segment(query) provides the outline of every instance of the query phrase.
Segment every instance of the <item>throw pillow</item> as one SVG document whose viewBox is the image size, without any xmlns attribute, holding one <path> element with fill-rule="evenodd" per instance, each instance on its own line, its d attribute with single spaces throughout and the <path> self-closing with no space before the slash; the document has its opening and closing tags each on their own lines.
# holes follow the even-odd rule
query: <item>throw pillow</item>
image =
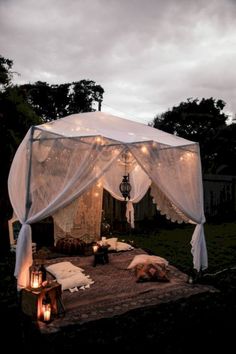
<svg viewBox="0 0 236 354">
<path fill-rule="evenodd" d="M 85 270 L 72 264 L 71 262 L 65 261 L 66 262 L 61 262 L 47 266 L 46 269 L 48 272 L 52 274 L 55 278 L 59 279 L 59 278 L 61 279 L 69 277 L 77 273 L 80 273 Z"/>
<path fill-rule="evenodd" d="M 70 255 L 77 254 L 83 254 L 84 249 L 84 245 L 85 243 L 79 239 L 71 237 L 65 237 L 60 239 L 59 239 L 56 244 L 56 250 L 61 253 Z"/>
<path fill-rule="evenodd" d="M 109 238 L 105 240 L 105 243 L 109 245 L 108 250 L 111 251 L 116 251 L 117 247 L 117 240 L 119 239 L 115 238 Z"/>
<path fill-rule="evenodd" d="M 117 246 L 116 251 L 118 252 L 122 251 L 126 251 L 134 249 L 134 247 L 127 243 L 123 242 L 117 241 Z"/>
<path fill-rule="evenodd" d="M 152 263 L 159 264 L 163 264 L 166 266 L 168 266 L 168 261 L 165 259 L 161 257 L 157 256 L 150 255 L 144 254 L 140 254 L 142 255 L 136 255 L 133 259 L 131 263 L 129 265 L 127 269 L 131 269 L 136 267 L 139 264 L 148 264 Z"/>
<path fill-rule="evenodd" d="M 85 275 L 81 272 L 79 273 L 77 273 L 69 277 L 65 278 L 57 278 L 57 282 L 61 284 L 62 286 L 62 290 L 72 289 L 76 287 L 83 287 L 83 286 L 87 287 L 94 283 L 90 277 Z"/>
<path fill-rule="evenodd" d="M 136 281 L 139 282 L 153 281 L 170 282 L 169 278 L 167 274 L 167 269 L 165 265 L 163 264 L 140 264 L 136 266 Z"/>
</svg>

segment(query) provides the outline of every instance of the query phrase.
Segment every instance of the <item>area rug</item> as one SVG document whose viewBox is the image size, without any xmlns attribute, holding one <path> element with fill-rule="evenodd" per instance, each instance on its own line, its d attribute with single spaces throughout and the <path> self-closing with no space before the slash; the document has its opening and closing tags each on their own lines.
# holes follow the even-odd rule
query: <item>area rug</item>
<svg viewBox="0 0 236 354">
<path fill-rule="evenodd" d="M 145 254 L 145 251 L 141 249 L 133 249 L 132 251 L 113 253 L 109 254 L 109 263 L 93 266 L 93 256 L 83 257 L 75 257 L 59 258 L 48 261 L 48 265 L 63 261 L 69 261 L 85 270 L 85 274 L 90 276 L 94 282 L 89 289 L 81 290 L 72 293 L 67 290 L 63 292 L 62 299 L 65 309 L 65 315 L 54 319 L 51 323 L 46 325 L 40 321 L 39 326 L 42 333 L 48 333 L 61 330 L 63 327 L 97 320 L 103 318 L 107 318 L 122 314 L 128 311 L 139 308 L 156 305 L 204 292 L 217 291 L 212 287 L 207 285 L 191 284 L 187 283 L 187 275 L 182 272 L 173 266 L 169 264 L 169 275 L 170 282 L 151 282 L 137 283 L 135 277 L 134 270 L 126 269 L 136 254 Z"/>
</svg>

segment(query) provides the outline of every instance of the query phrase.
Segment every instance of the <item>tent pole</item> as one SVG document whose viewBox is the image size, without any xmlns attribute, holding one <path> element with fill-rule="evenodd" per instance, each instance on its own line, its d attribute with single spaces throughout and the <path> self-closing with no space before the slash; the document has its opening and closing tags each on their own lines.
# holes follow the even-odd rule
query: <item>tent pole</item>
<svg viewBox="0 0 236 354">
<path fill-rule="evenodd" d="M 26 191 L 26 202 L 25 207 L 26 205 L 25 220 L 24 220 L 25 222 L 28 218 L 29 211 L 32 203 L 30 189 L 31 176 L 32 166 L 32 149 L 34 130 L 34 126 L 32 126 L 31 129 L 29 143 L 29 149 L 30 149 L 29 153 L 28 170 L 27 182 Z"/>
<path fill-rule="evenodd" d="M 98 111 L 101 111 L 101 106 L 102 100 L 99 100 L 98 103 Z"/>
</svg>

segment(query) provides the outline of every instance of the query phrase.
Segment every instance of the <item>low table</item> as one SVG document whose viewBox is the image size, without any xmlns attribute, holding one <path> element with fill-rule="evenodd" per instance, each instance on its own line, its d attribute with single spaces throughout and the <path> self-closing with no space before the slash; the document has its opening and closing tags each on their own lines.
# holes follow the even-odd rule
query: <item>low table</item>
<svg viewBox="0 0 236 354">
<path fill-rule="evenodd" d="M 104 264 L 102 265 L 109 263 L 109 261 L 108 250 L 109 246 L 101 246 L 94 254 L 94 261 L 93 265 L 94 267 L 98 264 Z"/>
</svg>

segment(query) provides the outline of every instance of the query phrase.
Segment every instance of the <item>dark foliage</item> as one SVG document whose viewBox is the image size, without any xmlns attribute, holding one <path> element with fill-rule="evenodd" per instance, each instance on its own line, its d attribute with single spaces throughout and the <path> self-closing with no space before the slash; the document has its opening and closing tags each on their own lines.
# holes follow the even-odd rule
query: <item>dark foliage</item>
<svg viewBox="0 0 236 354">
<path fill-rule="evenodd" d="M 5 252 L 8 247 L 8 228 L 7 220 L 11 218 L 12 212 L 8 195 L 7 182 L 9 172 L 12 161 L 17 148 L 31 125 L 42 123 L 39 117 L 34 112 L 30 106 L 25 100 L 18 88 L 9 86 L 4 91 L 0 93 L 0 146 L 1 156 L 0 161 L 1 165 L 0 184 L 0 207 L 1 211 L 0 216 L 0 231 L 1 235 L 0 242 L 0 253 Z"/>
<path fill-rule="evenodd" d="M 33 125 L 37 125 L 50 120 L 60 118 L 67 115 L 81 112 L 92 111 L 94 103 L 101 104 L 104 91 L 101 86 L 90 80 L 83 80 L 76 82 L 57 85 L 50 85 L 45 82 L 37 82 L 33 84 L 27 84 L 19 86 L 14 86 L 11 82 L 13 73 L 12 70 L 13 61 L 0 56 L 0 147 L 1 155 L 0 194 L 0 232 L 1 236 L 0 241 L 0 253 L 5 253 L 9 249 L 8 226 L 8 220 L 12 214 L 12 210 L 9 199 L 7 187 L 7 181 L 11 164 L 18 147 L 28 130 Z"/>
<path fill-rule="evenodd" d="M 13 61 L 9 59 L 7 59 L 0 55 L 0 87 L 2 86 L 6 86 L 10 83 L 12 76 L 11 70 L 13 63 Z"/>
<path fill-rule="evenodd" d="M 33 84 L 29 84 L 21 85 L 20 88 L 24 94 L 27 101 L 33 108 L 37 115 L 41 117 L 43 121 L 48 121 L 64 117 L 71 114 L 85 112 L 95 111 L 93 104 L 96 102 L 97 106 L 102 102 L 104 90 L 100 85 L 95 84 L 95 82 L 91 80 L 80 80 L 82 81 L 55 85 L 49 85 L 48 83 L 39 81 Z"/>
<path fill-rule="evenodd" d="M 228 117 L 223 111 L 226 102 L 211 98 L 204 99 L 189 99 L 185 102 L 181 102 L 178 106 L 174 106 L 171 110 L 156 116 L 153 121 L 152 126 L 172 134 L 175 134 L 189 140 L 199 142 L 200 146 L 203 169 L 204 173 L 217 173 L 218 171 L 231 174 L 236 173 L 235 165 L 233 162 L 236 157 L 236 151 L 235 124 L 227 125 L 226 122 Z"/>
</svg>

